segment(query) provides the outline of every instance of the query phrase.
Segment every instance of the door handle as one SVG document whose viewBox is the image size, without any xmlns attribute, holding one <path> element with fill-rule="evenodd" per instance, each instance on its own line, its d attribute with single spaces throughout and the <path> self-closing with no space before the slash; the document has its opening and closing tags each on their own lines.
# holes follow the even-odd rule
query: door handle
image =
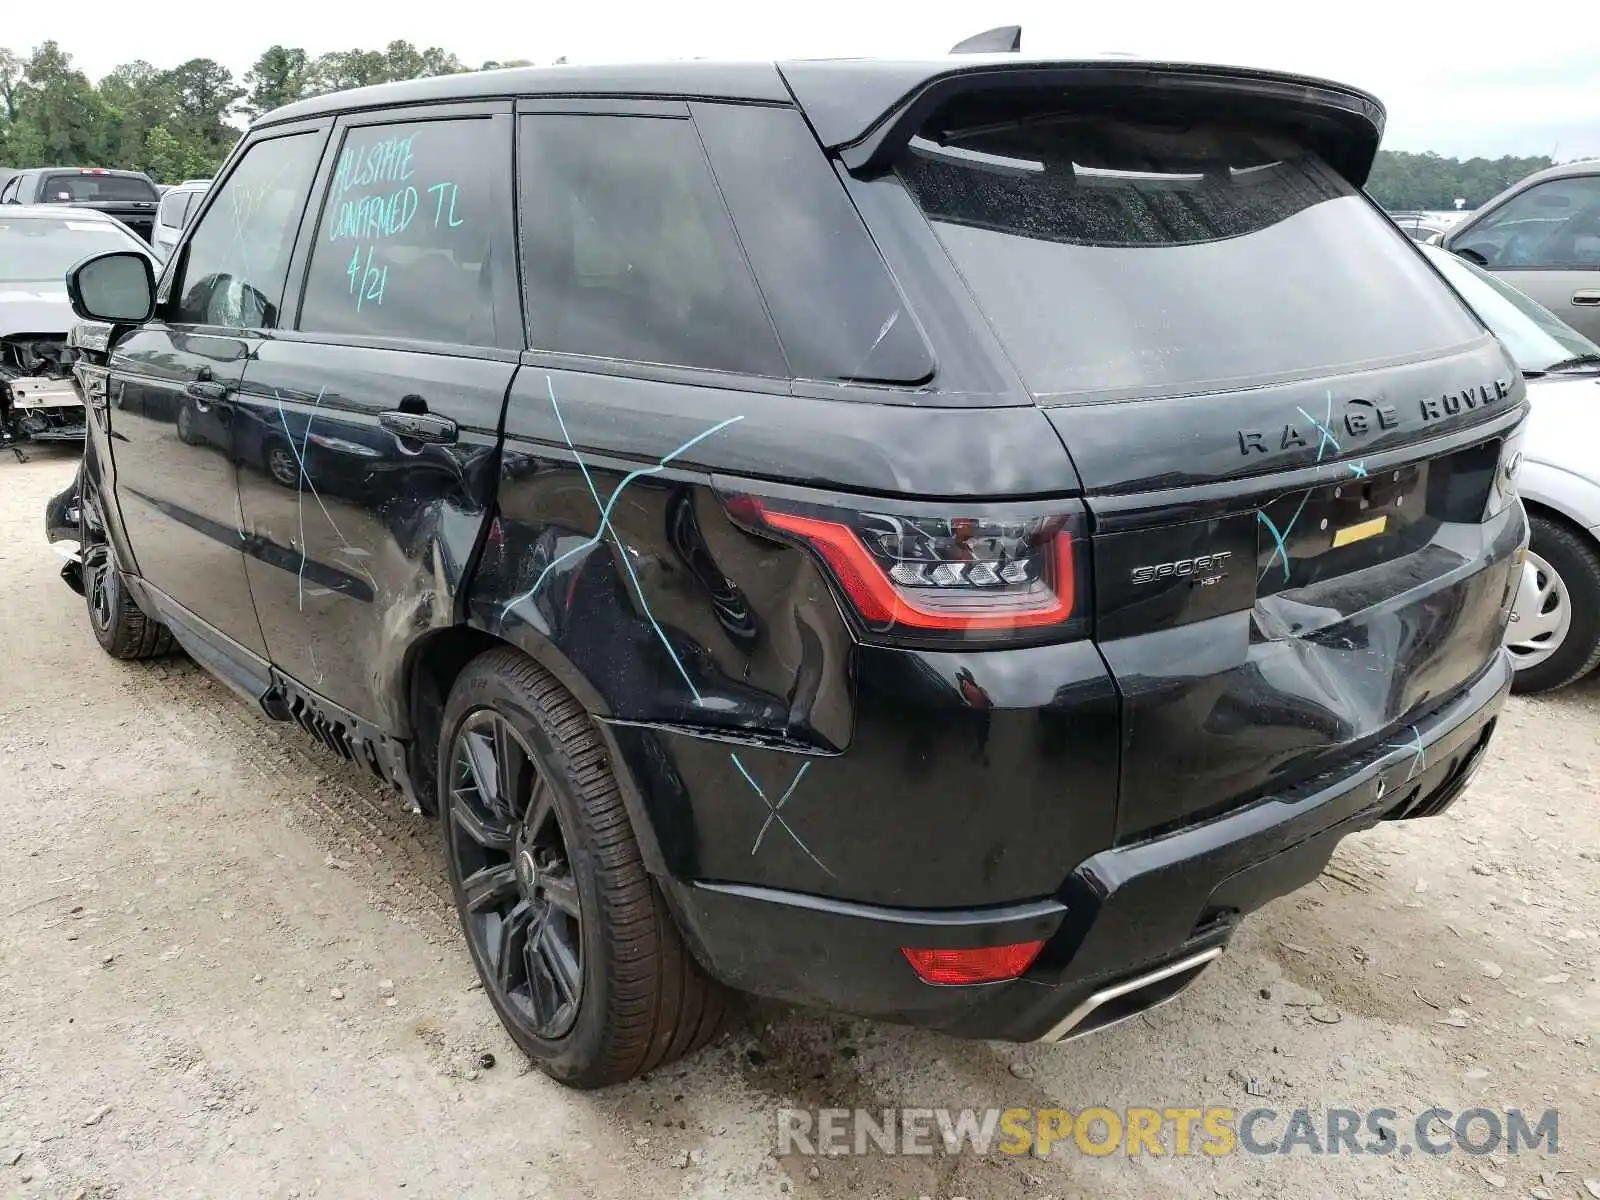
<svg viewBox="0 0 1600 1200">
<path fill-rule="evenodd" d="M 185 388 L 185 394 L 191 399 L 197 402 L 197 406 L 201 411 L 205 411 L 205 405 L 224 399 L 228 391 L 224 384 L 204 379 L 190 381 Z"/>
<path fill-rule="evenodd" d="M 1576 306 L 1600 306 L 1600 290 L 1587 290 L 1575 292 L 1571 298 L 1571 303 Z"/>
<path fill-rule="evenodd" d="M 438 444 L 450 444 L 456 442 L 458 432 L 456 423 L 448 417 L 429 414 L 391 410 L 380 413 L 379 418 L 381 426 L 402 439 Z"/>
</svg>

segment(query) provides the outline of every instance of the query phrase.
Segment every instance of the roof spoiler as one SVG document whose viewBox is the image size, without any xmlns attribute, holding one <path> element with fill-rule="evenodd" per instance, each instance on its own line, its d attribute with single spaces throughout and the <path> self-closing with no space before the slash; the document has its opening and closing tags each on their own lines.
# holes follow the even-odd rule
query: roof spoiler
<svg viewBox="0 0 1600 1200">
<path fill-rule="evenodd" d="M 1012 59 L 995 54 L 957 65 L 904 63 L 868 69 L 853 62 L 784 63 L 781 71 L 821 141 L 852 171 L 868 173 L 885 169 L 934 114 L 956 96 L 990 90 L 1070 91 L 1103 98 L 1107 92 L 1191 111 L 1206 109 L 1256 120 L 1314 151 L 1356 188 L 1366 185 L 1387 119 L 1382 103 L 1364 91 L 1330 81 L 1260 70 L 1115 58 L 1074 61 Z"/>
<path fill-rule="evenodd" d="M 956 44 L 948 53 L 953 54 L 1004 53 L 1020 53 L 1021 26 L 1009 25 L 994 28 L 968 38 Z"/>
</svg>

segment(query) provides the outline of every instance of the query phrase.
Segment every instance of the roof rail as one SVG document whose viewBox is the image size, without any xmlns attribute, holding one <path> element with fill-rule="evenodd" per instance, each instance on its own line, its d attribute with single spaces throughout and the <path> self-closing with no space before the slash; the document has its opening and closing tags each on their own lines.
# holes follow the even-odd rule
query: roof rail
<svg viewBox="0 0 1600 1200">
<path fill-rule="evenodd" d="M 1021 28 L 1016 25 L 998 27 L 970 37 L 956 44 L 951 50 L 950 54 L 971 54 L 1004 52 L 1015 53 L 1020 52 Z"/>
</svg>

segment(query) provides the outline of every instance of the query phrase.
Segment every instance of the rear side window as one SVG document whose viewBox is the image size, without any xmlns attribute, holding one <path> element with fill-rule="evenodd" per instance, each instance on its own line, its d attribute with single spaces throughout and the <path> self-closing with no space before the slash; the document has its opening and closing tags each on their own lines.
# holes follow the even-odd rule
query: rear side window
<svg viewBox="0 0 1600 1200">
<path fill-rule="evenodd" d="M 149 181 L 138 177 L 71 173 L 58 173 L 45 177 L 40 197 L 43 202 L 153 202 L 159 199 L 154 187 Z"/>
<path fill-rule="evenodd" d="M 1319 159 L 1290 143 L 1222 123 L 1141 124 L 1102 116 L 1037 113 L 972 129 L 928 129 L 908 147 L 897 168 L 1033 393 L 1057 398 L 1197 392 L 1346 369 L 1370 362 L 1438 351 L 1480 338 L 1481 330 L 1387 220 Z"/>
<path fill-rule="evenodd" d="M 520 117 L 518 168 L 523 262 L 531 347 L 555 352 L 781 377 L 788 372 L 693 124 L 685 118 L 594 115 L 536 115 Z"/>
<path fill-rule="evenodd" d="M 797 377 L 824 380 L 858 380 L 905 384 L 927 380 L 935 370 L 933 357 L 865 227 L 802 116 L 795 110 L 742 105 L 695 104 L 692 112 L 773 319 L 791 370 Z"/>
<path fill-rule="evenodd" d="M 512 243 L 509 119 L 464 118 L 354 127 L 347 134 L 332 173 L 312 249 L 298 327 L 304 331 L 402 338 L 466 345 L 521 348 L 520 314 L 516 311 Z"/>
</svg>

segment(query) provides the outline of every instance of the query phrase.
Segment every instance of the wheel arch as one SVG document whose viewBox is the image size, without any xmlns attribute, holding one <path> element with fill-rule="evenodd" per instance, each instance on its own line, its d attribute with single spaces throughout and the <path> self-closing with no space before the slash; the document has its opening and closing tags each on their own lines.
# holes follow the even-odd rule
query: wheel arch
<svg viewBox="0 0 1600 1200">
<path fill-rule="evenodd" d="M 516 650 L 550 672 L 594 718 L 608 716 L 608 707 L 599 692 L 555 645 L 527 626 L 509 630 L 501 628 L 490 630 L 472 622 L 433 630 L 414 641 L 405 653 L 398 681 L 398 711 L 406 712 L 411 736 L 407 758 L 419 806 L 436 816 L 437 754 L 445 707 L 454 682 L 469 663 L 487 651 L 503 648 Z M 621 761 L 613 761 L 613 768 L 621 777 L 626 771 Z"/>
</svg>

